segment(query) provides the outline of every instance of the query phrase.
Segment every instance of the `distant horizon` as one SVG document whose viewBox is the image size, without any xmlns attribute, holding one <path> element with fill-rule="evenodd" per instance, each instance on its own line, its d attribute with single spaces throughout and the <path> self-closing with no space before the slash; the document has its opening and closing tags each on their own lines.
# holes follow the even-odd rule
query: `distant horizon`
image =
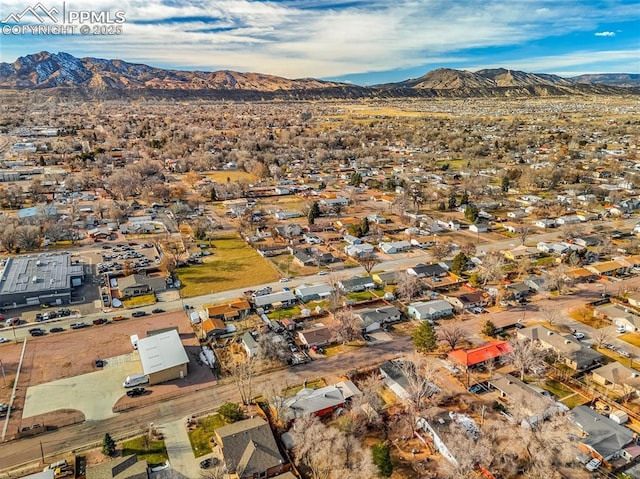
<svg viewBox="0 0 640 479">
<path fill-rule="evenodd" d="M 640 74 L 640 23 L 637 0 L 518 0 L 278 0 L 150 0 L 143 4 L 129 0 L 99 0 L 91 2 L 90 13 L 100 17 L 92 23 L 38 17 L 84 8 L 77 0 L 42 0 L 41 10 L 34 12 L 35 5 L 24 0 L 3 0 L 1 7 L 2 35 L 0 45 L 0 62 L 12 63 L 19 57 L 45 50 L 68 52 L 74 56 L 121 60 L 165 69 L 211 71 L 226 70 L 261 73 L 293 79 L 312 78 L 366 86 L 417 78 L 434 69 L 443 68 L 472 71 L 497 68 L 570 77 L 586 74 L 621 73 Z M 53 22 L 77 29 L 73 34 L 37 34 L 18 32 L 21 26 L 55 26 Z M 106 27 L 108 32 L 94 31 L 94 27 Z M 82 35 L 78 29 L 90 27 Z"/>
<path fill-rule="evenodd" d="M 88 58 L 92 58 L 100 60 L 116 60 L 131 64 L 144 65 L 153 68 L 190 72 L 198 71 L 206 73 L 212 73 L 218 71 L 231 71 L 244 74 L 259 74 L 280 77 L 269 72 L 261 71 L 244 71 L 224 69 L 216 70 L 193 69 L 181 68 L 167 68 L 139 61 L 130 61 L 125 58 L 110 58 L 86 56 L 78 56 L 68 52 L 52 52 L 45 50 L 40 51 L 27 54 L 8 62 L 2 61 L 1 63 L 6 63 L 10 64 L 23 57 L 45 53 L 52 55 L 61 54 L 67 54 L 79 59 Z M 430 72 L 438 70 L 452 70 L 467 71 L 473 73 L 484 70 L 491 70 L 502 69 L 508 71 L 517 71 L 537 75 L 549 75 L 550 73 L 542 71 L 528 71 L 512 69 L 505 66 L 487 68 L 481 67 L 476 70 L 448 67 L 436 67 L 431 70 L 426 71 L 416 77 L 409 77 L 398 80 L 400 82 L 417 79 L 425 75 Z M 591 72 L 568 76 L 551 74 L 565 79 L 569 79 L 583 75 L 638 75 L 638 73 L 609 71 L 607 72 Z M 291 80 L 299 80 L 307 78 L 324 81 L 340 82 L 346 84 L 350 84 L 363 87 L 373 86 L 377 84 L 366 85 L 348 81 L 343 81 L 325 78 L 305 77 L 294 78 L 282 77 Z M 393 82 L 383 82 L 386 83 L 395 83 Z"/>
</svg>

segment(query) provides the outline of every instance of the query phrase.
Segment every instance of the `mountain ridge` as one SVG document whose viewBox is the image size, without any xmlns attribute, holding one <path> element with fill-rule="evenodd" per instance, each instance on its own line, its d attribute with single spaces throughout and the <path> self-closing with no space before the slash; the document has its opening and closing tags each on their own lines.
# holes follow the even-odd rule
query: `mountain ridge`
<svg viewBox="0 0 640 479">
<path fill-rule="evenodd" d="M 205 96 L 217 98 L 306 98 L 409 97 L 483 97 L 543 96 L 577 94 L 639 94 L 633 74 L 582 75 L 574 79 L 548 74 L 537 74 L 502 68 L 484 69 L 473 72 L 448 68 L 432 70 L 420 77 L 397 82 L 365 87 L 351 84 L 310 78 L 292 79 L 260 73 L 225 70 L 212 71 L 163 69 L 139 63 L 131 63 L 117 59 L 110 60 L 91 57 L 78 58 L 65 52 L 54 54 L 44 51 L 20 57 L 11 63 L 0 63 L 0 89 L 38 90 L 58 89 L 75 91 L 87 96 L 136 96 L 146 93 L 163 96 Z M 607 78 L 633 88 L 606 85 Z"/>
</svg>

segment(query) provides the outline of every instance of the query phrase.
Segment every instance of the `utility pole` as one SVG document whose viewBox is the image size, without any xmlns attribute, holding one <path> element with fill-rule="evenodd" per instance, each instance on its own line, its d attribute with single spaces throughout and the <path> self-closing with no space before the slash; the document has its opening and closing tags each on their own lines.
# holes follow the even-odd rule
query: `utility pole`
<svg viewBox="0 0 640 479">
<path fill-rule="evenodd" d="M 4 367 L 1 358 L 0 361 L 0 371 L 1 371 L 4 383 L 3 388 L 6 388 L 7 386 L 6 378 L 5 373 Z"/>
</svg>

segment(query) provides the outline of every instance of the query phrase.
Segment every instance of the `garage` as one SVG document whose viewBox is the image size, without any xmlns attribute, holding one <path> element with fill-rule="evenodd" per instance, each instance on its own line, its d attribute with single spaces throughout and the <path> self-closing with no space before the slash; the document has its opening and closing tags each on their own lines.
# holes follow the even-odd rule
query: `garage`
<svg viewBox="0 0 640 479">
<path fill-rule="evenodd" d="M 143 371 L 143 374 L 148 375 L 150 385 L 157 384 L 172 380 L 186 377 L 188 372 L 187 368 L 189 360 L 186 352 L 177 331 L 174 329 L 139 339 L 138 344 L 138 350 Z"/>
</svg>

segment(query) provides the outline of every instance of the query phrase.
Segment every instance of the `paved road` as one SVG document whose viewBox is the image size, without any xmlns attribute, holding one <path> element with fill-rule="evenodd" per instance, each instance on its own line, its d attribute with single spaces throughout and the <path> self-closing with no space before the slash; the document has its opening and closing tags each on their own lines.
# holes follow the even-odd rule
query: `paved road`
<svg viewBox="0 0 640 479">
<path fill-rule="evenodd" d="M 41 456 L 40 443 L 46 456 L 74 450 L 93 443 L 100 442 L 106 431 L 116 438 L 134 431 L 143 431 L 151 421 L 156 424 L 165 424 L 182 419 L 190 415 L 214 410 L 227 401 L 239 402 L 241 398 L 234 384 L 223 384 L 162 403 L 155 404 L 122 413 L 117 416 L 100 421 L 89 421 L 31 438 L 7 442 L 0 445 L 0 472 L 13 469 L 21 465 L 39 460 Z M 258 377 L 254 383 L 258 392 L 265 384 L 285 383 L 298 384 L 307 379 L 336 376 L 354 368 L 366 368 L 385 360 L 414 351 L 410 336 L 372 346 L 364 346 L 348 353 L 325 358 L 308 364 L 274 371 Z M 0 475 L 0 479 L 7 476 Z"/>
</svg>

